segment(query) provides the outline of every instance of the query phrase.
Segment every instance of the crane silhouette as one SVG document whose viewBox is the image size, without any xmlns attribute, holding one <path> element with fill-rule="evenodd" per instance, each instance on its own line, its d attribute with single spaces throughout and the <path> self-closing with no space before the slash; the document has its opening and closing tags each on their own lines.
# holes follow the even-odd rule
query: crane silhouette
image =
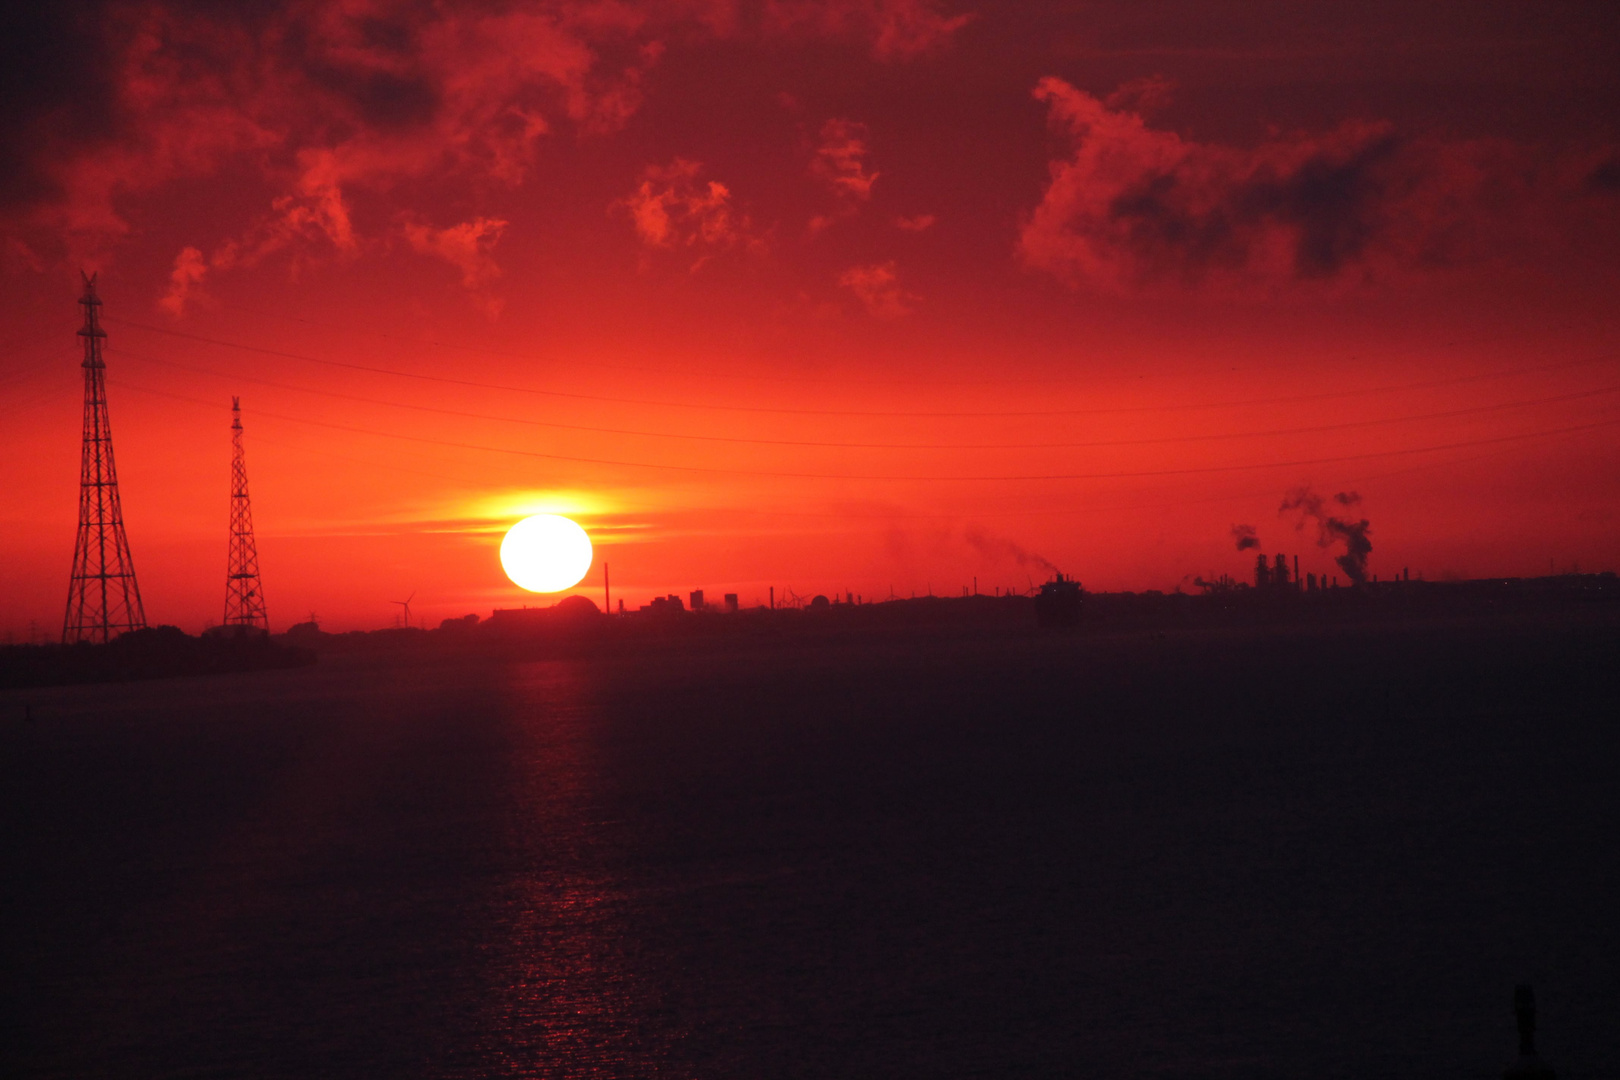
<svg viewBox="0 0 1620 1080">
<path fill-rule="evenodd" d="M 402 601 L 398 600 L 389 601 L 390 603 L 400 605 L 403 610 L 403 620 L 406 627 L 410 627 L 410 601 L 415 598 L 415 591 L 413 591 L 407 599 Z"/>
</svg>

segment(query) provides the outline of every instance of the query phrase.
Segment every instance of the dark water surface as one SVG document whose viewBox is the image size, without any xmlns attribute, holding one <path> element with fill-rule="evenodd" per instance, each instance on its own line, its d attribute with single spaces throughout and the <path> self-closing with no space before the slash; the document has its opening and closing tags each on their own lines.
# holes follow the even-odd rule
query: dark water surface
<svg viewBox="0 0 1620 1080">
<path fill-rule="evenodd" d="M 667 646 L 639 656 L 523 662 L 331 658 L 312 670 L 0 695 L 4 1076 L 237 1077 L 1490 1077 L 1513 1058 L 1512 985 L 1537 985 L 1542 1053 L 1567 1078 L 1620 1076 L 1620 729 L 1613 629 L 1356 633 L 884 639 L 759 648 L 741 655 Z"/>
</svg>

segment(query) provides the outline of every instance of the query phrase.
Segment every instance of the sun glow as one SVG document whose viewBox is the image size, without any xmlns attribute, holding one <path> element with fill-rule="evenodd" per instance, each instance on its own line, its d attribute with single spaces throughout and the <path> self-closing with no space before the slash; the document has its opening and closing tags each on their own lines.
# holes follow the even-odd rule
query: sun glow
<svg viewBox="0 0 1620 1080">
<path fill-rule="evenodd" d="M 500 557 L 503 568 L 512 581 L 525 590 L 540 593 L 560 592 L 577 584 L 589 570 L 593 556 L 592 544 L 585 530 L 574 521 L 556 514 L 537 514 L 520 520 L 508 530 L 500 548 Z"/>
<path fill-rule="evenodd" d="M 505 522 L 541 514 L 559 515 L 576 519 L 582 516 L 588 519 L 614 510 L 615 506 L 599 493 L 565 489 L 520 489 L 486 495 L 456 507 L 452 516 L 502 523 L 500 527 L 505 528 Z"/>
</svg>

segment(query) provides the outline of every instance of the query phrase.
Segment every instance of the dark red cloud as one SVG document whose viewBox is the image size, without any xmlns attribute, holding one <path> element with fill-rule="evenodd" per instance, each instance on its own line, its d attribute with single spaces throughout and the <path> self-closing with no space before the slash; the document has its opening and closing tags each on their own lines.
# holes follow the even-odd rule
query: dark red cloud
<svg viewBox="0 0 1620 1080">
<path fill-rule="evenodd" d="M 68 3 L 9 5 L 0 18 L 0 122 L 0 212 L 7 215 L 63 197 L 62 185 L 47 166 L 48 159 L 78 144 L 99 144 L 113 137 L 121 120 L 112 44 L 98 29 L 94 5 Z"/>
<path fill-rule="evenodd" d="M 853 293 L 870 315 L 880 318 L 898 318 L 912 313 L 919 297 L 902 287 L 895 260 L 852 267 L 839 276 L 839 284 Z"/>
<path fill-rule="evenodd" d="M 826 183 L 840 199 L 861 203 L 870 198 L 872 187 L 879 174 L 869 169 L 867 163 L 866 126 L 856 121 L 835 118 L 827 121 L 822 127 L 821 138 L 812 163 L 812 171 Z"/>
<path fill-rule="evenodd" d="M 740 246 L 762 252 L 766 243 L 747 215 L 736 207 L 730 187 L 718 180 L 706 177 L 703 164 L 678 158 L 666 166 L 648 166 L 636 191 L 616 204 L 616 208 L 629 216 L 639 239 L 651 249 L 696 251 L 697 257 L 690 267 L 694 271 L 716 252 Z"/>
<path fill-rule="evenodd" d="M 1199 142 L 1150 126 L 1134 107 L 1148 91 L 1137 87 L 1103 101 L 1056 78 L 1047 78 L 1034 91 L 1047 106 L 1052 127 L 1070 143 L 1070 154 L 1052 164 L 1050 185 L 1021 232 L 1020 250 L 1027 263 L 1078 283 L 1117 289 L 1163 282 L 1188 284 L 1214 280 L 1240 285 L 1333 280 L 1359 274 L 1409 271 L 1473 261 L 1526 245 L 1569 244 L 1582 231 L 1614 228 L 1613 203 L 1579 197 L 1598 193 L 1602 185 L 1581 182 L 1582 163 L 1565 155 L 1547 158 L 1503 140 L 1447 141 L 1404 137 L 1386 122 L 1347 121 L 1328 133 L 1275 136 L 1252 148 Z"/>
<path fill-rule="evenodd" d="M 1161 75 L 1153 75 L 1130 80 L 1120 85 L 1104 99 L 1104 103 L 1109 109 L 1129 111 L 1145 116 L 1158 112 L 1169 104 L 1174 94 L 1175 83 Z"/>
<path fill-rule="evenodd" d="M 480 217 L 458 225 L 441 229 L 417 222 L 404 222 L 403 230 L 409 244 L 416 251 L 443 259 L 459 270 L 463 286 L 490 316 L 498 315 L 504 303 L 503 299 L 489 291 L 502 274 L 491 253 L 509 223 L 505 220 Z"/>
<path fill-rule="evenodd" d="M 179 179 L 211 176 L 246 162 L 271 191 L 260 211 L 229 236 L 198 237 L 170 296 L 178 304 L 210 274 L 291 250 L 355 256 L 371 241 L 404 240 L 413 248 L 441 256 L 444 249 L 405 229 L 357 225 L 356 200 L 375 199 L 383 223 L 421 212 L 394 194 L 411 183 L 450 179 L 476 192 L 517 188 L 531 173 L 544 141 L 561 133 L 586 137 L 617 131 L 641 106 L 645 80 L 672 38 L 818 36 L 849 40 L 881 59 L 899 60 L 942 47 L 965 21 L 927 0 L 846 0 L 811 5 L 775 0 L 739 4 L 721 0 L 542 0 L 526 3 L 420 4 L 373 0 L 342 4 L 196 4 L 192 3 L 79 3 L 5 16 L 5 116 L 0 130 L 0 227 L 13 245 L 35 257 L 89 259 L 130 228 L 119 203 Z M 432 224 L 439 230 L 473 230 L 477 216 Z M 486 284 L 492 275 L 482 262 L 473 278 Z"/>
<path fill-rule="evenodd" d="M 949 14 L 934 0 L 767 0 L 765 7 L 765 26 L 778 33 L 806 32 L 824 36 L 855 36 L 870 39 L 873 54 L 880 59 L 907 58 L 941 48 L 972 19 L 971 14 Z"/>
<path fill-rule="evenodd" d="M 296 243 L 319 241 L 342 253 L 356 250 L 353 192 L 385 190 L 403 180 L 430 175 L 458 175 L 482 184 L 516 185 L 531 167 L 538 141 L 561 124 L 583 132 L 613 129 L 637 108 L 640 76 L 658 57 L 636 17 L 587 20 L 578 6 L 526 10 L 476 6 L 445 8 L 380 4 L 306 4 L 267 10 L 148 4 L 86 9 L 72 27 L 80 51 L 98 57 L 106 77 L 80 90 L 36 94 L 34 114 L 9 121 L 21 133 L 0 184 L 8 193 L 5 224 L 28 240 L 45 231 L 91 244 L 126 230 L 117 201 L 180 178 L 213 175 L 229 162 L 247 159 L 276 192 L 261 217 L 206 256 L 214 269 L 249 262 Z M 71 141 L 50 135 L 59 115 L 84 118 L 77 127 L 94 129 Z"/>
<path fill-rule="evenodd" d="M 827 212 L 813 215 L 807 226 L 811 234 L 819 232 L 840 219 L 854 216 L 871 197 L 873 186 L 880 174 L 870 168 L 867 125 L 853 120 L 834 118 L 824 122 L 811 162 L 811 173 L 824 184 L 832 196 L 834 206 Z"/>
</svg>

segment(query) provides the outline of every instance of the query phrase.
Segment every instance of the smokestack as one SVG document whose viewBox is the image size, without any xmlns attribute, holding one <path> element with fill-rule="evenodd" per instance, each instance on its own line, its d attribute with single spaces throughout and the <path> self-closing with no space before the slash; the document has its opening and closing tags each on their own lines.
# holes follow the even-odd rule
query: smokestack
<svg viewBox="0 0 1620 1080">
<path fill-rule="evenodd" d="M 1299 560 L 1297 555 L 1293 556 L 1294 568 L 1294 584 L 1297 592 L 1302 586 L 1299 570 Z"/>
<path fill-rule="evenodd" d="M 605 560 L 603 565 L 604 575 L 604 612 L 611 612 L 611 599 L 609 569 L 608 563 Z"/>
</svg>

